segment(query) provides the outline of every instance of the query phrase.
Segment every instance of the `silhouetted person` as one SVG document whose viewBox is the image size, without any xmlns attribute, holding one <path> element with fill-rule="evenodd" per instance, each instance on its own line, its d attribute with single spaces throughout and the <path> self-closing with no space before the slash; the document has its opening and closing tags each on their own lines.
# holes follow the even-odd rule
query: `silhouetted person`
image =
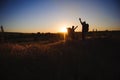
<svg viewBox="0 0 120 80">
<path fill-rule="evenodd" d="M 71 38 L 74 39 L 75 39 L 75 29 L 79 26 L 74 27 L 76 26 L 72 26 L 71 30 L 72 30 L 71 34 Z"/>
<path fill-rule="evenodd" d="M 89 23 L 88 25 L 85 21 L 83 22 L 82 23 L 81 18 L 79 18 L 79 20 L 82 26 L 82 40 L 85 40 L 86 34 L 88 32 L 89 28 Z"/>
<path fill-rule="evenodd" d="M 75 39 L 75 29 L 79 26 L 74 27 L 76 26 L 72 26 L 72 28 L 67 28 L 68 33 L 68 37 L 72 39 L 72 40 Z"/>
</svg>

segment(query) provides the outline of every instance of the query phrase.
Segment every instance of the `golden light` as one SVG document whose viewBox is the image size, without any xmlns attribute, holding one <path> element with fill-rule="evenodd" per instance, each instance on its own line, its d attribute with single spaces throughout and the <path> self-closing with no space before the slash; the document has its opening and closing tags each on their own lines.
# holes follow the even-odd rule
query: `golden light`
<svg viewBox="0 0 120 80">
<path fill-rule="evenodd" d="M 61 32 L 63 33 L 63 37 L 64 41 L 66 40 L 66 36 L 67 30 L 67 26 L 65 26 L 61 28 L 60 31 Z"/>
<path fill-rule="evenodd" d="M 67 32 L 67 28 L 66 27 L 62 27 L 60 32 L 66 33 Z"/>
</svg>

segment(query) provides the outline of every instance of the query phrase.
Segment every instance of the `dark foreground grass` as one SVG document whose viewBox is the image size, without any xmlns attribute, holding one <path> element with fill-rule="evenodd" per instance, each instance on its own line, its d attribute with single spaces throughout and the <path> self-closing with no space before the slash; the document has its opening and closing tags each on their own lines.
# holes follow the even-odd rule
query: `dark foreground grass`
<svg viewBox="0 0 120 80">
<path fill-rule="evenodd" d="M 37 43 L 31 43 L 27 44 L 27 43 L 22 44 L 10 43 L 5 43 L 0 45 L 0 77 L 1 75 L 0 80 L 119 80 L 120 72 L 120 62 L 119 64 L 120 58 L 120 44 L 119 40 L 109 39 L 96 39 L 92 40 L 81 41 L 65 42 L 60 42 L 45 44 Z"/>
</svg>

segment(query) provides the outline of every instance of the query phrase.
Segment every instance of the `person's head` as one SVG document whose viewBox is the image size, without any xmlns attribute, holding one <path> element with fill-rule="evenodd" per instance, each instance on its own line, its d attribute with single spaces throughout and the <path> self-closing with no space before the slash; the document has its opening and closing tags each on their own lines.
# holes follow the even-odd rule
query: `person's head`
<svg viewBox="0 0 120 80">
<path fill-rule="evenodd" d="M 72 29 L 74 29 L 74 26 L 72 26 Z"/>
<path fill-rule="evenodd" d="M 83 24 L 86 24 L 86 21 L 84 21 Z"/>
</svg>

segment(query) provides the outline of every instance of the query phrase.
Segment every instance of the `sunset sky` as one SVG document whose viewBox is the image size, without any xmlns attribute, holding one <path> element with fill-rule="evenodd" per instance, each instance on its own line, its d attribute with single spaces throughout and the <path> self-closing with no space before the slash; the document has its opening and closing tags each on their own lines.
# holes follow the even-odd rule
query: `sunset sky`
<svg viewBox="0 0 120 80">
<path fill-rule="evenodd" d="M 81 31 L 81 25 L 79 22 L 79 17 L 83 20 L 85 20 L 90 26 L 90 30 L 96 29 L 99 30 L 120 30 L 120 1 L 118 0 L 0 0 L 0 25 L 3 25 L 5 31 L 12 32 L 60 32 L 60 30 L 64 27 L 71 27 L 72 25 L 76 26 L 78 25 L 77 31 Z"/>
</svg>

